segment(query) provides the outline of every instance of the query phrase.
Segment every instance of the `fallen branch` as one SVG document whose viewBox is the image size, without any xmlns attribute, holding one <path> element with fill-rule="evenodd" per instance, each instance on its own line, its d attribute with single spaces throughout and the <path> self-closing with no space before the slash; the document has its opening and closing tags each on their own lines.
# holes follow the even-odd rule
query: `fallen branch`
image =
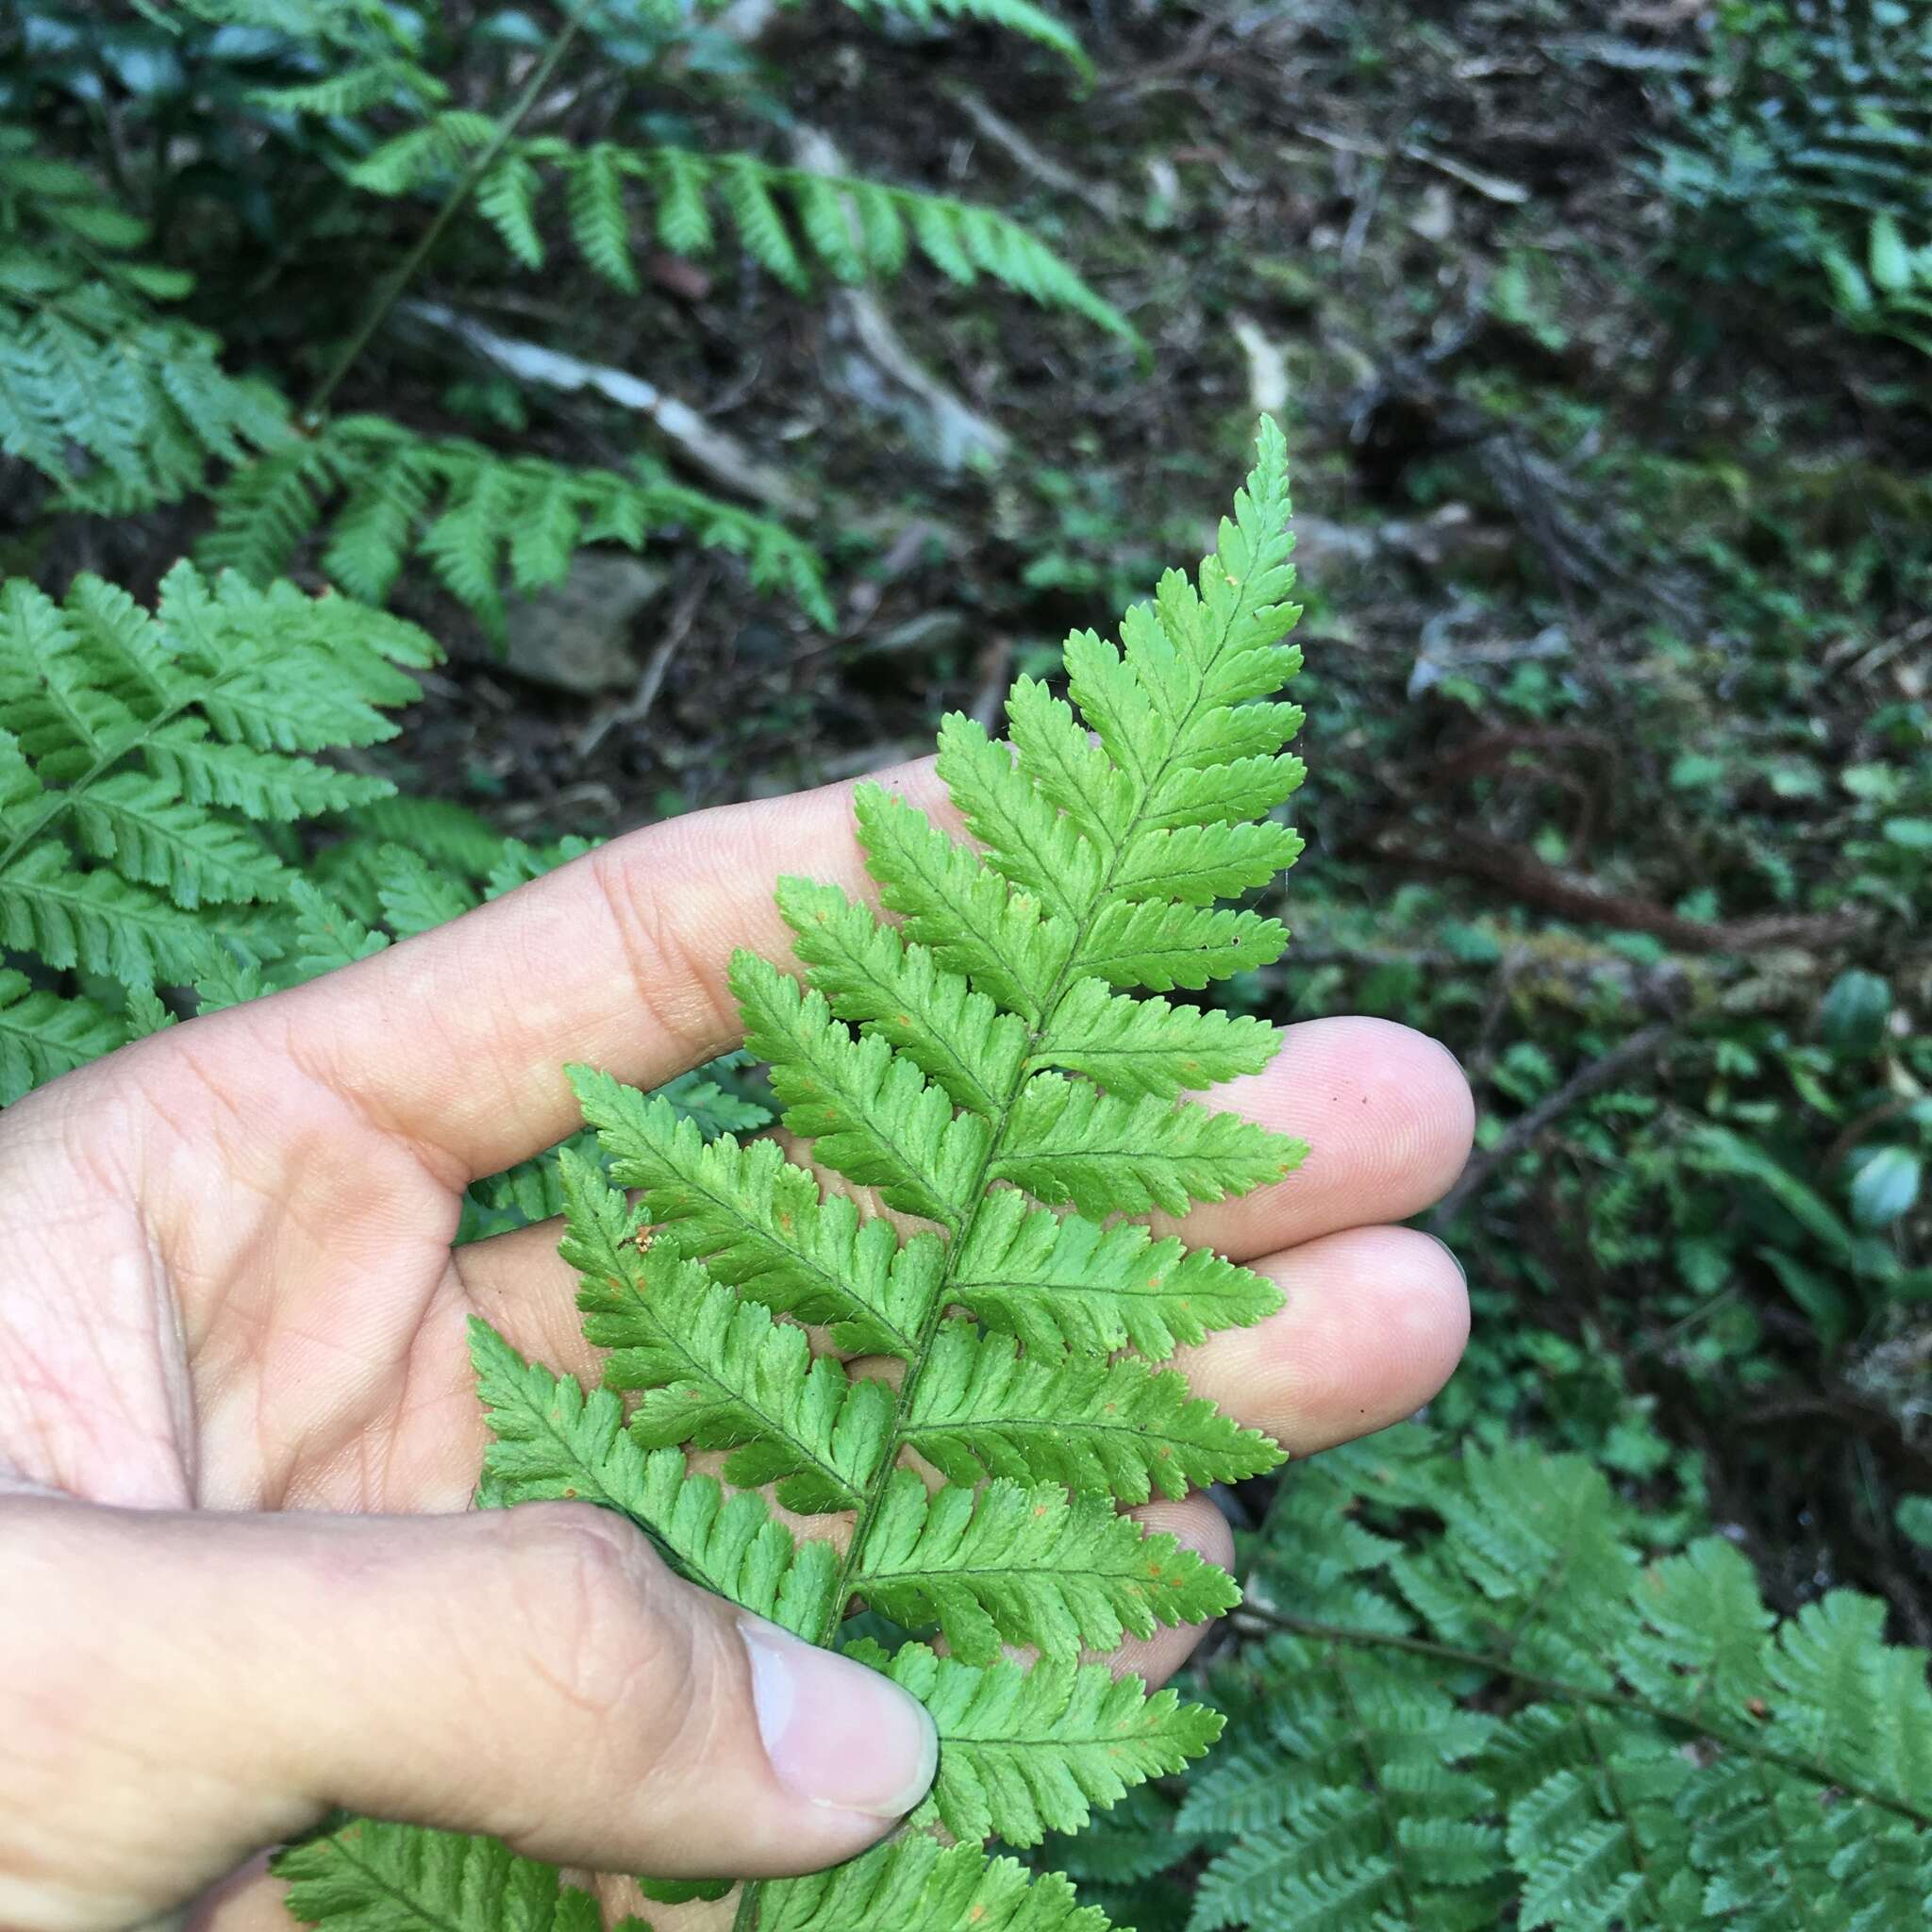
<svg viewBox="0 0 1932 1932">
<path fill-rule="evenodd" d="M 575 748 L 578 760 L 587 760 L 608 733 L 618 724 L 641 725 L 650 714 L 674 658 L 691 634 L 713 578 L 710 570 L 699 570 L 674 608 L 630 696 L 622 703 L 600 706 L 580 735 Z"/>
<path fill-rule="evenodd" d="M 947 96 L 959 108 L 979 133 L 1009 157 L 1022 170 L 1052 191 L 1080 200 L 1108 222 L 1120 221 L 1123 214 L 1120 194 L 1111 185 L 1091 183 L 1041 152 L 1023 133 L 996 112 L 978 93 L 958 85 L 946 88 Z"/>
<path fill-rule="evenodd" d="M 1332 150 L 1384 163 L 1399 157 L 1437 170 L 1486 198 L 1506 206 L 1520 206 L 1529 200 L 1531 191 L 1522 183 L 1485 174 L 1417 142 L 1404 141 L 1392 145 L 1342 132 L 1299 124 L 1296 132 Z"/>
<path fill-rule="evenodd" d="M 1557 1090 L 1512 1123 L 1495 1143 L 1472 1159 L 1459 1180 L 1436 1208 L 1429 1221 L 1432 1231 L 1441 1235 L 1455 1221 L 1462 1207 L 1485 1187 L 1505 1164 L 1534 1143 L 1552 1124 L 1578 1103 L 1619 1080 L 1626 1072 L 1657 1053 L 1676 1031 L 1670 1022 L 1657 1022 L 1640 1030 L 1612 1050 L 1585 1065 Z"/>
<path fill-rule="evenodd" d="M 442 304 L 413 300 L 403 306 L 409 316 L 456 337 L 475 352 L 522 380 L 568 392 L 591 391 L 622 408 L 644 416 L 694 466 L 723 487 L 790 517 L 806 516 L 815 504 L 780 472 L 758 461 L 739 441 L 712 425 L 695 409 L 641 376 L 529 341 L 507 337 Z"/>
<path fill-rule="evenodd" d="M 920 407 L 930 420 L 930 449 L 943 468 L 954 469 L 979 462 L 1000 462 L 1010 450 L 1010 439 L 917 359 L 870 288 L 841 288 L 831 299 L 831 313 L 844 323 L 875 370 Z M 842 175 L 850 173 L 837 145 L 822 130 L 802 126 L 793 129 L 792 148 L 799 166 L 821 175 Z M 847 219 L 858 236 L 858 215 L 848 205 Z"/>
<path fill-rule="evenodd" d="M 1446 872 L 1483 879 L 1502 887 L 1511 897 L 1579 922 L 1652 934 L 1686 950 L 1700 952 L 1750 952 L 1783 946 L 1823 946 L 1841 941 L 1857 929 L 1857 921 L 1844 917 L 1777 914 L 1732 923 L 1696 920 L 1648 900 L 1614 891 L 1592 880 L 1557 869 L 1507 841 L 1473 828 L 1459 828 L 1453 844 L 1441 849 L 1415 847 L 1394 833 L 1386 833 L 1374 841 L 1377 856 L 1393 864 L 1437 875 Z"/>
</svg>

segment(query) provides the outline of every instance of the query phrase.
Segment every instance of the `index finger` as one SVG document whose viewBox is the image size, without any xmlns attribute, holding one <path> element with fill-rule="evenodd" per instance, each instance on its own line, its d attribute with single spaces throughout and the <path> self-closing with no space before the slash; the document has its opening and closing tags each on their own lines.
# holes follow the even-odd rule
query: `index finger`
<svg viewBox="0 0 1932 1932">
<path fill-rule="evenodd" d="M 221 1015 L 227 1045 L 245 1058 L 281 1054 L 461 1181 L 497 1172 L 567 1136 L 582 1119 L 561 1067 L 588 1061 L 634 1085 L 650 1088 L 738 1044 L 742 1035 L 724 976 L 735 947 L 789 958 L 791 938 L 772 896 L 780 874 L 802 872 L 859 893 L 867 883 L 846 782 L 781 799 L 728 806 L 668 821 L 629 834 L 458 920 L 309 984 Z M 874 780 L 930 808 L 944 799 L 930 759 L 879 773 Z"/>
</svg>

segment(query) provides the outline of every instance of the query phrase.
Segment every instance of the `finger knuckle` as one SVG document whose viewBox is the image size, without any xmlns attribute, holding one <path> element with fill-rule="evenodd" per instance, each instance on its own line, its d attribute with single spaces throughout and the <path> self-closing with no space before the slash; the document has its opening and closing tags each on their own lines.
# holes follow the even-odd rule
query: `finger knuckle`
<svg viewBox="0 0 1932 1932">
<path fill-rule="evenodd" d="M 732 1011 L 714 963 L 700 956 L 686 935 L 676 896 L 642 887 L 613 846 L 589 856 L 586 861 L 604 899 L 643 1014 L 672 1040 L 699 1058 L 736 1039 Z"/>
<path fill-rule="evenodd" d="M 513 1553 L 511 1570 L 517 1602 L 515 1640 L 524 1647 L 531 1670 L 574 1709 L 610 1716 L 653 1695 L 655 1689 L 689 1679 L 691 1622 L 675 1606 L 675 1581 L 636 1529 L 609 1512 L 578 1502 L 527 1506 L 510 1512 L 507 1520 Z"/>
</svg>

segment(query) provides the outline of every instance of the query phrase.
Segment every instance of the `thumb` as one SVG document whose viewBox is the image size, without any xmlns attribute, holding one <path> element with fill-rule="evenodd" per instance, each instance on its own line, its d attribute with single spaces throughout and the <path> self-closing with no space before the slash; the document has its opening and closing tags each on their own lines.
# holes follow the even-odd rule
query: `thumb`
<svg viewBox="0 0 1932 1932">
<path fill-rule="evenodd" d="M 924 1795 L 936 1765 L 936 1733 L 924 1708 L 880 1675 L 807 1644 L 675 1577 L 627 1523 L 580 1504 L 442 1517 L 173 1514 L 100 1509 L 56 1497 L 0 1498 L 0 1925 L 30 1932 L 110 1932 L 182 1902 L 257 1849 L 312 1824 L 332 1804 L 421 1824 L 506 1837 L 520 1850 L 555 1862 L 662 1876 L 774 1875 L 818 1869 L 864 1849 Z"/>
</svg>

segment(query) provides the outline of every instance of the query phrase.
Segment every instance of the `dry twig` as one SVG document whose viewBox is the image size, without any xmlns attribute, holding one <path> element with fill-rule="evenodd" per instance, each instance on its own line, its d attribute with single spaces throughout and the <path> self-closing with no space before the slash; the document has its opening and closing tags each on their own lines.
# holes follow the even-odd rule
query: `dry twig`
<svg viewBox="0 0 1932 1932">
<path fill-rule="evenodd" d="M 1631 1069 L 1656 1055 L 1673 1036 L 1676 1028 L 1669 1022 L 1657 1022 L 1640 1030 L 1613 1049 L 1584 1066 L 1557 1091 L 1514 1121 L 1491 1147 L 1473 1158 L 1460 1178 L 1430 1216 L 1431 1230 L 1441 1235 L 1452 1224 L 1464 1204 L 1483 1189 L 1503 1166 L 1532 1144 L 1552 1124 L 1578 1103 L 1614 1083 Z"/>
</svg>

